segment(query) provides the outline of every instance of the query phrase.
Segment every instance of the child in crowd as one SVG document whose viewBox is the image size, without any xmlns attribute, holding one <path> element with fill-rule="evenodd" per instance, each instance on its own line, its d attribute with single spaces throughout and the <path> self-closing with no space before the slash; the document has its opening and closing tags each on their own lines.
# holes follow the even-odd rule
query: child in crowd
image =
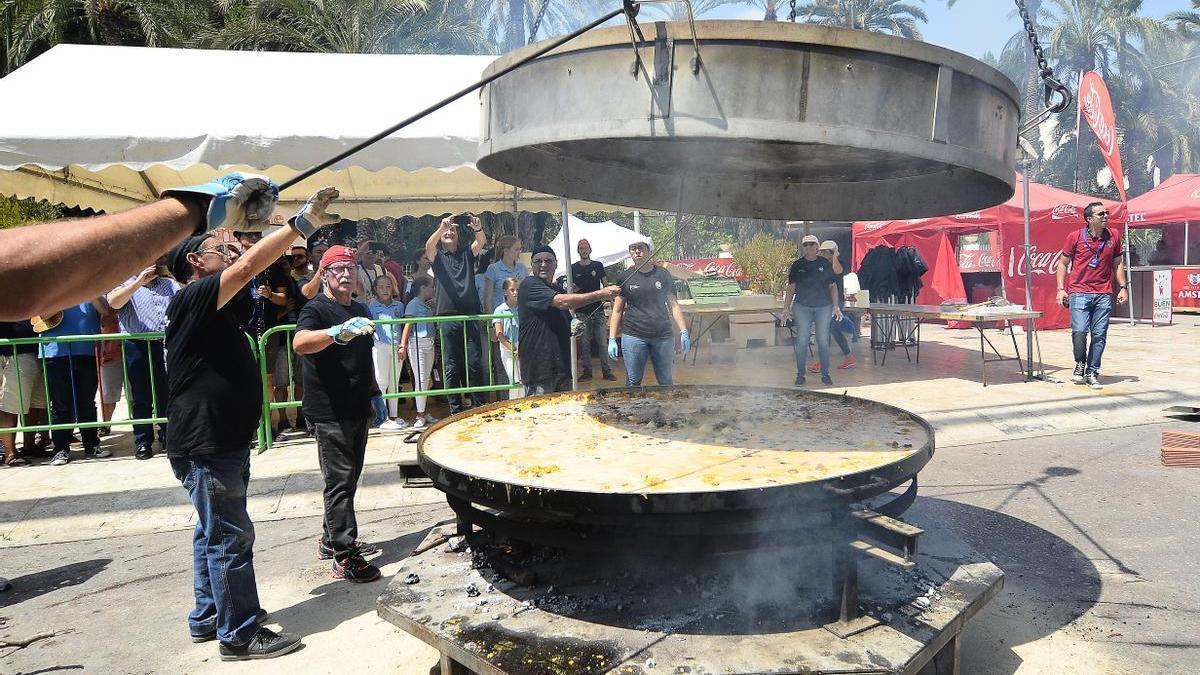
<svg viewBox="0 0 1200 675">
<path fill-rule="evenodd" d="M 518 321 L 516 315 L 517 298 L 519 283 L 517 278 L 511 277 L 503 279 L 502 286 L 504 300 L 494 308 L 493 313 L 498 314 L 511 312 L 515 315 L 511 319 L 493 319 L 493 340 L 499 344 L 501 361 L 510 383 L 516 383 L 519 379 L 514 371 L 517 357 L 518 331 Z M 513 399 L 525 396 L 523 388 L 509 389 L 509 398 Z"/>
<path fill-rule="evenodd" d="M 397 348 L 400 361 L 409 358 L 415 381 L 415 391 L 423 391 L 431 388 L 433 367 L 435 358 L 435 336 L 433 324 L 428 322 L 404 324 L 402 336 Z M 431 307 L 436 289 L 433 278 L 424 275 L 414 275 L 412 282 L 412 297 L 405 308 L 404 317 L 425 317 L 434 315 Z M 436 421 L 433 417 L 425 414 L 427 396 L 415 396 L 417 413 L 412 427 L 419 430 Z"/>
<path fill-rule="evenodd" d="M 397 338 L 401 327 L 392 323 L 387 325 L 377 323 L 375 328 L 374 361 L 375 377 L 380 390 L 383 394 L 399 392 L 400 388 L 399 381 L 403 359 Z M 394 290 L 392 280 L 385 274 L 374 279 L 373 298 L 367 307 L 373 320 L 401 319 L 405 314 L 405 305 L 393 296 Z M 409 424 L 398 417 L 398 400 L 394 398 L 386 399 L 388 419 L 378 427 L 383 430 L 397 430 L 406 428 Z"/>
</svg>

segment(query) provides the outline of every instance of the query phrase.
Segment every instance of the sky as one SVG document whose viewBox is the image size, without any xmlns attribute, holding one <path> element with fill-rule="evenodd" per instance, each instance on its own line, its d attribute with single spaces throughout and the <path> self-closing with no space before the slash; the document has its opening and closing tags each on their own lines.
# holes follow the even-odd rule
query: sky
<svg viewBox="0 0 1200 675">
<path fill-rule="evenodd" d="M 945 0 L 925 0 L 924 7 L 930 21 L 920 25 L 925 41 L 979 58 L 989 50 L 998 56 L 1009 37 L 1021 29 L 1021 20 L 1016 14 L 1014 0 L 958 0 L 952 8 L 947 8 Z M 1141 14 L 1161 19 L 1171 12 L 1191 8 L 1189 0 L 1145 0 Z M 707 18 L 762 18 L 762 10 L 747 4 L 726 5 L 703 16 Z M 784 0 L 780 10 L 780 17 L 786 17 L 789 4 Z M 911 0 L 919 5 L 921 0 Z"/>
</svg>

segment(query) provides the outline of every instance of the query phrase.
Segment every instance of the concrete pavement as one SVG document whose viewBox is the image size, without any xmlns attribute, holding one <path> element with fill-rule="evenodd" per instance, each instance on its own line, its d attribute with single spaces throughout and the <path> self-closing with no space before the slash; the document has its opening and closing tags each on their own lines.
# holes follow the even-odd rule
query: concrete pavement
<svg viewBox="0 0 1200 675">
<path fill-rule="evenodd" d="M 1158 465 L 1158 436 L 1163 428 L 1190 428 L 1186 423 L 1164 422 L 1161 407 L 1200 403 L 1198 320 L 1179 316 L 1176 327 L 1112 326 L 1102 377 L 1109 384 L 1099 392 L 1066 383 L 1022 382 L 1011 362 L 988 367 L 989 387 L 980 385 L 977 333 L 926 327 L 919 365 L 894 352 L 885 366 L 874 366 L 861 341 L 858 369 L 834 372 L 834 390 L 886 401 L 925 416 L 936 428 L 938 453 L 922 475 L 922 494 L 961 535 L 1007 571 L 1006 590 L 968 629 L 963 648 L 965 672 L 1200 672 L 1200 598 L 1189 580 L 1200 545 L 1193 533 L 1200 472 Z M 0 470 L 0 566 L 18 587 L 0 598 L 0 640 L 20 640 L 46 631 L 71 630 L 22 649 L 0 649 L 0 672 L 28 672 L 51 668 L 108 672 L 200 672 L 246 668 L 215 663 L 215 645 L 191 645 L 182 619 L 190 604 L 190 505 L 163 459 L 132 461 L 126 433 L 108 440 L 118 451 L 114 459 Z M 381 672 L 428 672 L 434 652 L 377 619 L 372 608 L 383 582 L 359 586 L 333 582 L 313 554 L 319 525 L 321 479 L 311 443 L 283 443 L 253 460 L 251 513 L 259 527 L 256 562 L 264 605 L 285 628 L 306 633 L 307 647 L 299 654 L 254 669 L 336 672 L 352 657 L 356 667 Z M 372 436 L 359 502 L 366 537 L 387 543 L 383 569 L 391 572 L 427 527 L 449 515 L 438 492 L 400 487 L 394 463 L 415 450 L 396 435 Z M 676 381 L 789 386 L 794 375 L 788 347 L 742 351 L 734 365 L 676 367 Z M 1067 331 L 1042 333 L 1042 352 L 1052 374 L 1067 380 L 1072 365 Z"/>
</svg>

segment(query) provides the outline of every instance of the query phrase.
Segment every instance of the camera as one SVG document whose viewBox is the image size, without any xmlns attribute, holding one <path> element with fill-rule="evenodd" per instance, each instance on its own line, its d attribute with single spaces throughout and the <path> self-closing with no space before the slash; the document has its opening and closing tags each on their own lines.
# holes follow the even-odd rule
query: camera
<svg viewBox="0 0 1200 675">
<path fill-rule="evenodd" d="M 454 217 L 454 221 L 457 225 L 464 226 L 470 226 L 473 216 L 470 212 L 461 214 Z"/>
</svg>

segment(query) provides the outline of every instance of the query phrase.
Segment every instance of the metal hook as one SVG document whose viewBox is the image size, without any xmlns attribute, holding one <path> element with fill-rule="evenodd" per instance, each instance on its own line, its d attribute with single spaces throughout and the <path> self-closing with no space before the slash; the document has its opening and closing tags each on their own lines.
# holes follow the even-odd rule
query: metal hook
<svg viewBox="0 0 1200 675">
<path fill-rule="evenodd" d="M 637 6 L 643 4 L 683 4 L 686 9 L 688 22 L 694 49 L 694 55 L 691 61 L 691 68 L 693 75 L 698 75 L 702 64 L 702 60 L 695 25 L 692 4 L 691 0 L 640 0 L 636 2 L 626 0 L 625 4 L 630 25 L 631 39 L 633 39 L 633 26 L 636 22 L 633 17 L 637 14 L 636 8 L 632 15 L 627 11 L 630 5 Z M 637 46 L 635 41 L 634 48 L 637 52 Z M 637 61 L 640 63 L 640 53 Z M 637 65 L 635 63 L 635 75 Z"/>
</svg>

